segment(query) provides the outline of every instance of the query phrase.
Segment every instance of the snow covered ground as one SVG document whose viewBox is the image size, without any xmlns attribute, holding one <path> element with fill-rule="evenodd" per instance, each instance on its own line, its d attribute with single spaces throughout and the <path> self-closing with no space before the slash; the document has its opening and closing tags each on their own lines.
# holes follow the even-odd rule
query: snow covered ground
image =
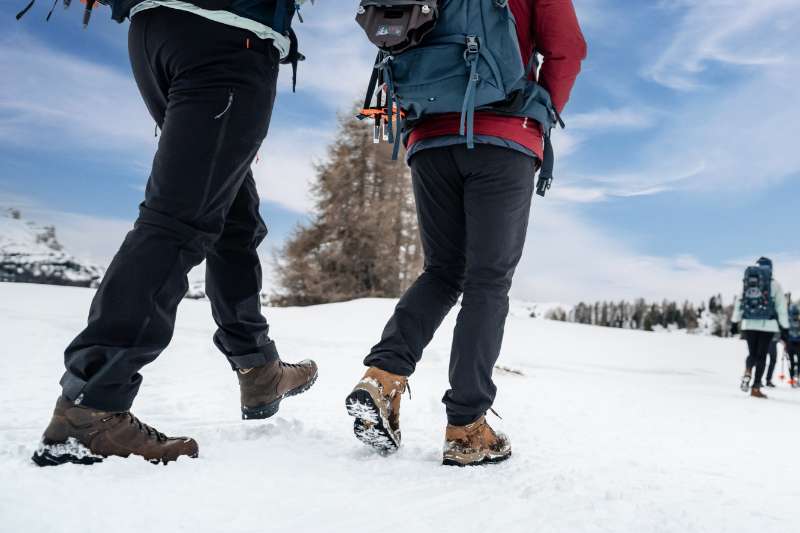
<svg viewBox="0 0 800 533">
<path fill-rule="evenodd" d="M 496 373 L 500 392 L 495 407 L 505 419 L 490 421 L 512 437 L 514 457 L 502 465 L 464 470 L 439 466 L 445 420 L 440 398 L 446 387 L 451 315 L 412 380 L 413 399 L 404 398 L 402 415 L 404 446 L 394 457 L 380 457 L 364 447 L 351 436 L 351 420 L 343 409 L 344 398 L 362 372 L 361 359 L 378 334 L 394 302 L 369 300 L 302 309 L 267 309 L 279 348 L 289 362 L 311 356 L 321 364 L 320 381 L 307 395 L 285 401 L 278 416 L 268 421 L 240 421 L 235 377 L 210 342 L 213 327 L 206 301 L 185 301 L 181 307 L 175 339 L 168 351 L 148 369 L 133 412 L 165 432 L 197 437 L 202 457 L 162 467 L 137 460 L 112 459 L 91 467 L 36 468 L 29 461 L 58 394 L 62 349 L 84 323 L 92 290 L 0 283 L 0 531 L 7 532 L 325 532 L 383 531 L 434 532 L 793 532 L 800 507 L 800 393 L 781 385 L 768 401 L 752 400 L 737 389 L 745 348 L 741 341 L 594 328 L 528 318 L 524 312 L 512 314 L 500 363 L 525 374 Z"/>
</svg>

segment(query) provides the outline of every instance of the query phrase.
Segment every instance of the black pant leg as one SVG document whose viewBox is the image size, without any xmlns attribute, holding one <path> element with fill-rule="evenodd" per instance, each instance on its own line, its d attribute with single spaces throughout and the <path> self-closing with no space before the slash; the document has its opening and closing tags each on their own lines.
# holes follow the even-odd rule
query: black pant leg
<svg viewBox="0 0 800 533">
<path fill-rule="evenodd" d="M 534 183 L 535 160 L 517 151 L 483 144 L 473 150 L 460 146 L 452 148 L 464 179 L 464 204 L 466 235 L 466 271 L 462 304 L 454 334 L 449 373 L 451 388 L 444 396 L 449 423 L 457 425 L 466 425 L 483 415 L 493 404 L 497 389 L 492 380 L 493 369 L 500 353 L 509 305 L 508 294 L 511 287 L 513 275 L 522 255 L 528 227 Z"/>
<path fill-rule="evenodd" d="M 767 371 L 767 376 L 766 378 L 768 382 L 772 382 L 774 373 L 776 366 L 778 358 L 778 341 L 772 340 L 768 350 L 769 359 L 769 363 Z"/>
<path fill-rule="evenodd" d="M 766 360 L 772 339 L 774 334 L 769 332 L 757 331 L 747 331 L 746 336 L 750 352 L 751 361 L 755 368 L 753 383 L 754 388 L 759 388 L 763 385 L 762 382 L 766 368 Z"/>
<path fill-rule="evenodd" d="M 426 347 L 447 314 L 456 303 L 462 291 L 465 267 L 465 226 L 463 206 L 463 180 L 448 148 L 435 148 L 422 151 L 414 155 L 410 163 L 422 245 L 425 257 L 424 271 L 402 297 L 384 330 L 380 341 L 365 359 L 365 365 L 374 366 L 393 373 L 408 376 L 412 374 Z"/>
<path fill-rule="evenodd" d="M 267 229 L 259 213 L 259 198 L 252 173 L 249 171 L 228 214 L 222 234 L 209 250 L 206 259 L 206 291 L 218 329 L 214 337 L 215 344 L 226 356 L 234 369 L 262 366 L 278 358 L 278 354 L 274 343 L 269 336 L 269 326 L 261 311 L 262 268 L 257 249 L 267 234 Z"/>
<path fill-rule="evenodd" d="M 207 251 L 223 232 L 227 214 L 239 191 L 258 148 L 266 133 L 274 100 L 277 75 L 277 55 L 245 49 L 244 42 L 249 33 L 184 12 L 161 8 L 135 15 L 130 30 L 130 50 L 134 74 L 148 108 L 158 121 L 160 103 L 166 98 L 162 134 L 138 220 L 112 262 L 92 304 L 87 327 L 65 351 L 66 372 L 61 380 L 66 397 L 99 409 L 115 411 L 129 409 L 142 381 L 139 370 L 158 356 L 171 340 L 177 306 L 187 289 L 186 273 L 205 258 Z"/>
</svg>

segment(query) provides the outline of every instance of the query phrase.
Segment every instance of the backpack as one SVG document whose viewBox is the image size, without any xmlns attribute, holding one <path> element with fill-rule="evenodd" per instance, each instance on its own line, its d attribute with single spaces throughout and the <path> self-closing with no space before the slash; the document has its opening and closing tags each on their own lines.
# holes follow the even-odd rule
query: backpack
<svg viewBox="0 0 800 533">
<path fill-rule="evenodd" d="M 743 282 L 742 309 L 742 318 L 748 320 L 773 320 L 776 316 L 774 300 L 771 293 L 772 277 L 772 270 L 763 266 L 751 266 L 746 269 Z"/>
<path fill-rule="evenodd" d="M 796 304 L 792 304 L 789 308 L 789 327 L 788 336 L 791 343 L 800 343 L 800 305 Z"/>
<path fill-rule="evenodd" d="M 370 40 L 379 49 L 360 119 L 371 118 L 375 120 L 375 143 L 381 138 L 394 143 L 393 159 L 397 158 L 401 136 L 406 135 L 415 124 L 431 114 L 460 113 L 460 135 L 464 137 L 468 148 L 474 148 L 474 115 L 477 110 L 536 120 L 543 129 L 545 147 L 537 193 L 543 197 L 552 184 L 554 156 L 550 135 L 555 124 L 564 125 L 554 107 L 548 92 L 531 79 L 539 63 L 535 52 L 526 64 L 522 58 L 516 31 L 516 24 L 507 0 L 361 0 L 356 18 Z"/>
</svg>

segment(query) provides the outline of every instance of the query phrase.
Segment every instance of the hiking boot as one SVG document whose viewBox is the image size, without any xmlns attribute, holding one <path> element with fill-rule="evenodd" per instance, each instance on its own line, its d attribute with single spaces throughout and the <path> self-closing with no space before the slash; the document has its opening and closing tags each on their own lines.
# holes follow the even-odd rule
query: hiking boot
<svg viewBox="0 0 800 533">
<path fill-rule="evenodd" d="M 129 412 L 107 412 L 76 405 L 61 395 L 57 402 L 52 420 L 45 431 L 40 446 L 31 458 L 38 466 L 51 466 L 69 463 L 88 465 L 99 462 L 110 456 L 128 457 L 132 455 L 140 456 L 154 464 L 161 463 L 166 464 L 183 456 L 194 458 L 198 457 L 198 444 L 194 439 L 182 437 L 170 438 L 144 423 Z"/>
<path fill-rule="evenodd" d="M 390 373 L 375 367 L 370 367 L 361 380 L 346 399 L 346 406 L 348 414 L 355 418 L 354 425 L 354 435 L 364 443 L 384 453 L 389 453 L 397 450 L 401 442 L 401 434 L 399 421 L 401 396 L 408 389 L 408 377 Z"/>
<path fill-rule="evenodd" d="M 776 388 L 775 384 L 771 381 L 767 381 L 766 386 L 766 387 L 771 388 Z"/>
<path fill-rule="evenodd" d="M 766 395 L 761 392 L 760 388 L 753 388 L 751 391 L 751 397 L 753 397 L 763 399 L 769 399 Z"/>
<path fill-rule="evenodd" d="M 318 369 L 316 363 L 309 360 L 305 360 L 297 364 L 289 364 L 278 359 L 264 366 L 248 369 L 240 369 L 236 372 L 240 385 L 242 418 L 246 420 L 251 419 L 265 419 L 277 414 L 282 399 L 304 393 L 312 387 L 318 376 Z"/>
<path fill-rule="evenodd" d="M 749 374 L 745 374 L 742 378 L 740 385 L 740 389 L 744 392 L 748 392 L 750 389 L 751 375 Z"/>
<path fill-rule="evenodd" d="M 501 433 L 496 433 L 486 421 L 485 416 L 481 416 L 478 420 L 466 426 L 458 426 L 448 425 L 446 431 L 443 464 L 450 466 L 469 466 L 501 462 L 511 457 L 511 445 L 509 439 Z"/>
</svg>

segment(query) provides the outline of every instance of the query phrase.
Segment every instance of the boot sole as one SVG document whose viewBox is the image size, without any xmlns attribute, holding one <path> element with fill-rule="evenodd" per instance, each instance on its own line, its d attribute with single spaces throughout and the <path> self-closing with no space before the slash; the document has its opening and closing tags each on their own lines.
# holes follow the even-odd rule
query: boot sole
<svg viewBox="0 0 800 533">
<path fill-rule="evenodd" d="M 310 381 L 303 385 L 289 391 L 280 397 L 265 405 L 251 408 L 245 407 L 241 408 L 243 420 L 258 420 L 270 418 L 276 414 L 279 410 L 281 401 L 287 398 L 299 395 L 308 391 L 315 383 L 318 376 L 318 372 L 316 372 Z"/>
<path fill-rule="evenodd" d="M 368 391 L 361 389 L 355 389 L 346 399 L 346 408 L 349 415 L 355 418 L 354 423 L 354 434 L 358 440 L 382 453 L 388 454 L 397 451 L 399 447 L 399 442 L 397 442 L 389 429 L 389 424 L 382 414 L 380 409 Z"/>
<path fill-rule="evenodd" d="M 32 457 L 32 461 L 38 466 L 42 467 L 53 466 L 59 466 L 65 464 L 77 464 L 87 466 L 102 462 L 107 456 L 94 454 L 86 447 L 73 438 L 69 438 L 64 442 L 51 442 L 43 441 Z M 166 465 L 171 462 L 177 461 L 180 457 L 197 458 L 199 454 L 193 454 L 189 455 L 172 457 L 167 457 L 159 459 L 144 459 L 149 463 Z M 126 458 L 130 457 L 130 455 L 120 457 Z"/>
<path fill-rule="evenodd" d="M 54 442 L 42 441 L 39 447 L 32 457 L 32 461 L 37 465 L 41 467 L 52 466 L 57 466 L 70 463 L 84 465 L 90 465 L 101 462 L 106 458 L 103 456 L 94 454 L 86 447 L 74 438 L 70 438 L 63 442 Z"/>
<path fill-rule="evenodd" d="M 463 462 L 456 460 L 458 459 L 444 458 L 442 464 L 444 466 L 449 466 L 462 467 L 477 466 L 500 463 L 510 459 L 511 455 L 510 451 L 507 455 L 497 456 L 485 456 L 482 460 L 470 462 Z"/>
</svg>

